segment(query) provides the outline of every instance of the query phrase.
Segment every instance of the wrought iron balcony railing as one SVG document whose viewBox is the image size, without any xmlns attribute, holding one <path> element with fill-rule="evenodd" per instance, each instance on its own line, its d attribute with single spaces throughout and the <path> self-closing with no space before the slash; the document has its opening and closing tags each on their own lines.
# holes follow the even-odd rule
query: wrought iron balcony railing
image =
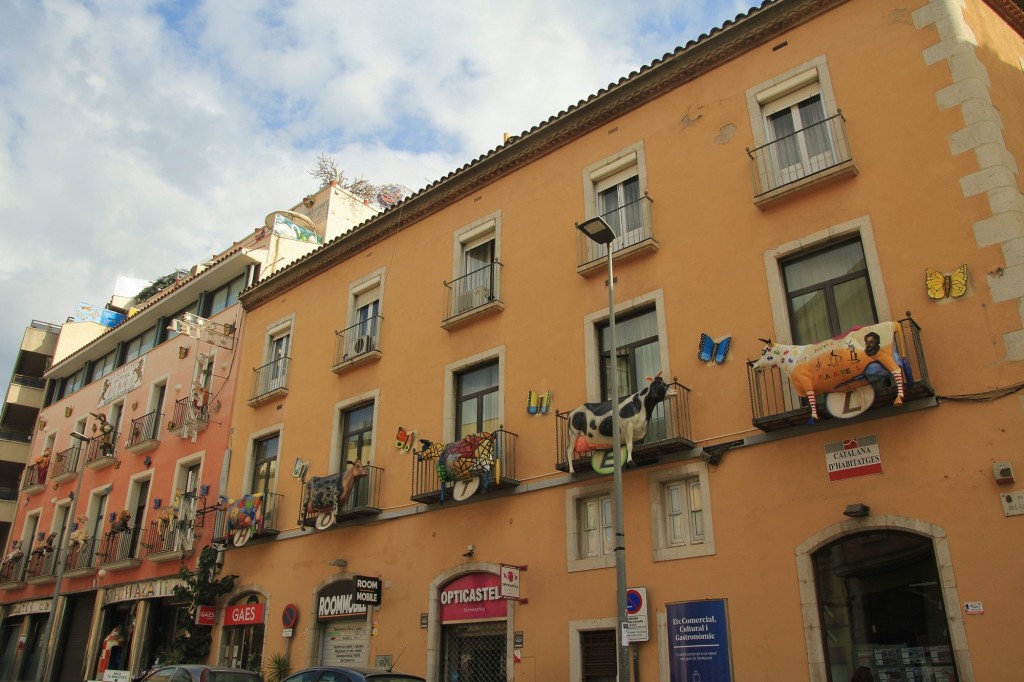
<svg viewBox="0 0 1024 682">
<path fill-rule="evenodd" d="M 633 446 L 633 460 L 636 465 L 655 463 L 662 454 L 684 450 L 691 450 L 696 446 L 691 437 L 691 425 L 689 407 L 689 388 L 674 381 L 668 384 L 669 390 L 663 402 L 656 406 L 652 413 L 645 438 Z M 577 472 L 591 468 L 592 454 L 579 454 L 575 452 L 574 444 L 570 444 L 568 425 L 568 412 L 558 412 L 556 416 L 556 468 L 565 471 L 569 471 L 568 460 L 570 448 L 572 446 L 573 470 Z"/>
<path fill-rule="evenodd" d="M 50 463 L 34 463 L 25 467 L 21 488 L 22 492 L 34 492 L 43 489 L 47 482 Z"/>
<path fill-rule="evenodd" d="M 654 238 L 651 207 L 653 200 L 645 193 L 642 197 L 602 215 L 617 236 L 609 246 L 613 254 L 628 250 L 642 250 L 642 246 L 649 245 L 654 248 Z M 589 271 L 592 267 L 597 268 L 606 261 L 607 251 L 603 245 L 597 244 L 580 231 L 576 236 L 577 244 L 577 269 Z"/>
<path fill-rule="evenodd" d="M 483 482 L 477 486 L 487 490 L 515 487 L 521 483 L 516 477 L 516 450 L 517 434 L 499 428 L 490 435 L 493 445 L 493 460 Z M 455 489 L 461 483 L 456 481 L 441 481 L 438 472 L 438 458 L 423 459 L 417 454 L 413 462 L 411 500 L 427 504 L 456 498 Z"/>
<path fill-rule="evenodd" d="M 28 560 L 28 565 L 25 577 L 26 582 L 43 583 L 55 580 L 60 552 L 56 550 L 48 550 L 50 551 L 34 552 L 30 553 Z"/>
<path fill-rule="evenodd" d="M 253 376 L 249 404 L 254 405 L 278 395 L 287 393 L 287 376 L 290 363 L 290 357 L 286 356 L 274 360 L 260 367 L 253 370 Z"/>
<path fill-rule="evenodd" d="M 746 150 L 751 163 L 755 197 L 760 197 L 782 187 L 839 166 L 852 160 L 843 115 L 839 112 L 831 117 L 751 150 Z"/>
<path fill-rule="evenodd" d="M 161 509 L 158 520 L 151 522 L 141 543 L 147 559 L 154 562 L 168 561 L 191 555 L 194 550 L 195 537 L 204 526 L 206 509 L 206 498 L 192 492 L 185 495 L 176 508 L 172 505 Z"/>
<path fill-rule="evenodd" d="M 131 421 L 129 436 L 124 448 L 135 454 L 140 454 L 156 448 L 159 444 L 159 435 L 163 417 L 162 413 L 154 411 Z"/>
<path fill-rule="evenodd" d="M 307 481 L 304 486 L 299 522 L 301 526 L 312 526 L 322 529 L 330 526 L 339 521 L 350 518 L 380 514 L 379 501 L 381 485 L 384 469 L 371 465 L 362 465 L 366 475 L 352 479 L 351 491 L 346 501 L 341 505 L 340 499 L 345 483 L 345 474 L 335 474 L 323 477 L 314 477 Z M 325 507 L 324 502 L 331 503 Z"/>
<path fill-rule="evenodd" d="M 109 570 L 136 566 L 142 562 L 139 558 L 140 550 L 140 536 L 142 528 L 138 526 L 121 531 L 110 531 L 103 537 L 98 554 L 99 564 Z"/>
<path fill-rule="evenodd" d="M 752 412 L 754 426 L 767 432 L 804 425 L 810 421 L 811 409 L 807 400 L 798 395 L 788 375 L 777 366 L 755 369 L 748 365 L 748 379 Z M 920 336 L 920 326 L 909 316 L 899 321 L 896 342 L 902 365 L 905 402 L 934 396 L 935 392 L 930 384 L 924 352 Z M 868 412 L 892 405 L 898 393 L 891 377 L 872 384 L 875 390 L 875 398 Z M 824 396 L 817 398 L 819 420 L 831 419 Z"/>
<path fill-rule="evenodd" d="M 23 583 L 27 572 L 28 562 L 28 557 L 24 555 L 13 558 L 9 556 L 0 563 L 0 588 L 9 585 L 17 585 Z"/>
<path fill-rule="evenodd" d="M 48 479 L 56 483 L 63 482 L 74 479 L 78 472 L 79 455 L 82 449 L 80 444 L 76 444 L 56 454 L 51 464 Z"/>
<path fill-rule="evenodd" d="M 171 434 L 183 437 L 190 437 L 197 434 L 206 429 L 209 423 L 209 407 L 205 405 L 198 407 L 192 404 L 190 396 L 176 400 L 173 414 L 167 425 L 168 430 Z"/>
<path fill-rule="evenodd" d="M 99 436 L 91 438 L 85 445 L 85 466 L 95 469 L 99 469 L 114 465 L 116 461 L 116 452 L 117 442 L 120 434 L 117 432 L 113 432 L 105 436 Z"/>
<path fill-rule="evenodd" d="M 366 359 L 380 358 L 380 332 L 383 320 L 382 316 L 377 315 L 355 324 L 343 330 L 336 332 L 335 352 L 333 368 L 337 370 Z"/>
<path fill-rule="evenodd" d="M 501 293 L 501 262 L 495 261 L 450 282 L 444 282 L 445 296 L 444 323 L 457 318 L 490 310 L 497 310 L 503 307 L 500 299 Z"/>
<path fill-rule="evenodd" d="M 94 570 L 96 566 L 97 556 L 96 548 L 98 543 L 96 538 L 89 538 L 79 543 L 73 543 L 68 547 L 65 559 L 65 574 L 75 574 L 73 573 L 85 574 L 90 570 Z"/>
<path fill-rule="evenodd" d="M 280 533 L 280 512 L 283 506 L 284 495 L 272 493 L 244 494 L 238 499 L 223 500 L 216 513 L 213 537 L 213 541 L 226 542 L 239 546 L 246 544 L 250 539 L 271 536 L 275 536 Z"/>
</svg>

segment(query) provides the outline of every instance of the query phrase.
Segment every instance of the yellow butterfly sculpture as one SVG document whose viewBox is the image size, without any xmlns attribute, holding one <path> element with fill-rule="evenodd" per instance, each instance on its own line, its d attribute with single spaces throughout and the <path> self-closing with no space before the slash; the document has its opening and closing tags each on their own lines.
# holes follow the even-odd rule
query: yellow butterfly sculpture
<svg viewBox="0 0 1024 682">
<path fill-rule="evenodd" d="M 954 298 L 962 297 L 967 291 L 968 275 L 967 265 L 963 264 L 947 275 L 930 268 L 926 268 L 926 287 L 928 295 L 931 299 Z"/>
</svg>

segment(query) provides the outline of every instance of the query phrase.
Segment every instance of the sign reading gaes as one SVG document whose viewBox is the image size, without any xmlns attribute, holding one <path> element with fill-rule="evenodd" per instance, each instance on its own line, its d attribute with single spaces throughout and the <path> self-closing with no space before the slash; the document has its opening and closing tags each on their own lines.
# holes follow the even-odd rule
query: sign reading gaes
<svg viewBox="0 0 1024 682">
<path fill-rule="evenodd" d="M 263 623 L 264 619 L 264 604 L 260 603 L 254 604 L 246 604 L 226 607 L 224 613 L 224 626 L 233 626 L 257 624 Z"/>
</svg>

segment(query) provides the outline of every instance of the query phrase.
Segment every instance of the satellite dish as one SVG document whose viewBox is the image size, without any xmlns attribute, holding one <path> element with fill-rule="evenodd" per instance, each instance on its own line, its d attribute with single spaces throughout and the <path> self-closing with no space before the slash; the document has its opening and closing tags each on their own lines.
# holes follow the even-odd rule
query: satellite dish
<svg viewBox="0 0 1024 682">
<path fill-rule="evenodd" d="M 280 210 L 269 213 L 265 218 L 264 224 L 268 229 L 273 230 L 275 222 L 275 216 L 280 215 L 297 224 L 310 230 L 315 232 L 315 225 L 308 216 L 293 211 L 285 210 Z"/>
</svg>

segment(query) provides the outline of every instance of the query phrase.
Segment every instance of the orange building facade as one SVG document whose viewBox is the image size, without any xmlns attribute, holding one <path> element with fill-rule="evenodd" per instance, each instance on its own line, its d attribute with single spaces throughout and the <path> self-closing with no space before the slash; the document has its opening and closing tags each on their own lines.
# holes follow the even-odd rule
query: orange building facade
<svg viewBox="0 0 1024 682">
<path fill-rule="evenodd" d="M 975 680 L 1013 677 L 1024 661 L 1012 643 L 1021 599 L 1009 567 L 1021 562 L 1019 485 L 1012 475 L 1024 436 L 1019 388 L 1024 378 L 1022 199 L 1017 162 L 1024 150 L 1022 15 L 1012 3 L 978 0 L 913 3 L 782 0 L 751 11 L 495 149 L 240 295 L 248 323 L 239 363 L 265 378 L 235 402 L 228 496 L 255 511 L 217 524 L 227 571 L 241 576 L 217 631 L 218 663 L 249 666 L 284 652 L 294 667 L 343 661 L 396 667 L 435 680 L 613 680 L 617 635 L 612 478 L 569 438 L 566 412 L 606 397 L 613 363 L 625 396 L 659 373 L 671 390 L 650 416 L 623 477 L 627 579 L 634 617 L 626 634 L 637 679 L 848 679 L 863 665 L 878 679 Z M 817 395 L 817 422 L 792 373 L 750 368 L 768 339 L 805 346 L 891 320 L 903 383 L 865 367 L 846 392 Z M 573 227 L 598 215 L 613 228 L 617 360 L 611 361 L 605 252 Z M 487 433 L 485 446 L 463 438 Z M 438 444 L 462 443 L 461 455 Z M 827 373 L 829 356 L 812 359 Z"/>
</svg>

